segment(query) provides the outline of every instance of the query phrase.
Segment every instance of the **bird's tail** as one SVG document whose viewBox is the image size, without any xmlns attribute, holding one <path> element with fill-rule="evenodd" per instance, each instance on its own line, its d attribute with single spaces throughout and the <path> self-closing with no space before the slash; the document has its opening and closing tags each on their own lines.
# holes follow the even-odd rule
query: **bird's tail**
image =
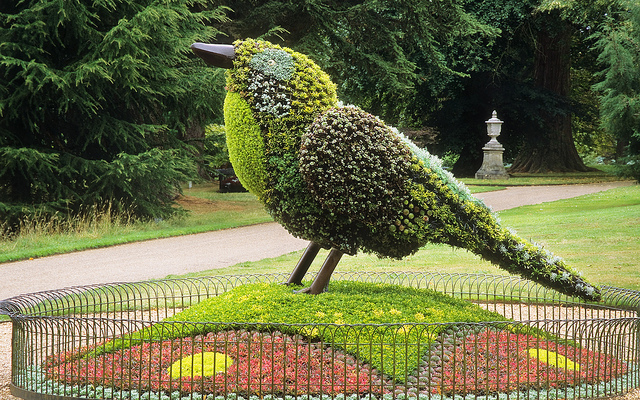
<svg viewBox="0 0 640 400">
<path fill-rule="evenodd" d="M 574 271 L 566 264 L 562 258 L 554 255 L 540 245 L 528 242 L 518 236 L 513 232 L 496 224 L 495 228 L 499 230 L 499 234 L 492 235 L 495 240 L 483 241 L 473 250 L 480 256 L 512 274 L 518 275 L 569 296 L 574 296 L 591 301 L 598 301 L 601 297 L 601 292 L 599 288 L 585 280 L 580 273 Z"/>
<path fill-rule="evenodd" d="M 418 207 L 428 211 L 423 221 L 419 219 L 416 228 L 417 243 L 434 242 L 444 243 L 469 250 L 512 274 L 516 274 L 567 295 L 579 297 L 586 300 L 596 301 L 601 298 L 600 289 L 587 281 L 565 264 L 563 260 L 540 246 L 524 240 L 509 229 L 502 227 L 499 221 L 482 201 L 472 196 L 468 189 L 441 166 L 441 161 L 418 147 L 406 138 L 402 137 L 416 157 L 422 161 L 423 174 L 419 185 L 413 187 L 412 195 Z"/>
</svg>

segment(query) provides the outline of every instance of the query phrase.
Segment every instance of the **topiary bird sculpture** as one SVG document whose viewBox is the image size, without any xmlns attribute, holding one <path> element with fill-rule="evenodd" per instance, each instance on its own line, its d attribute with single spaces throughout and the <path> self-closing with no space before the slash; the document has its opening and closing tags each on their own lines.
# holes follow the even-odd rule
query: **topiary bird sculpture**
<svg viewBox="0 0 640 400">
<path fill-rule="evenodd" d="M 332 249 L 312 284 L 302 291 L 316 295 L 324 291 L 335 268 L 343 254 L 354 255 L 360 250 L 384 257 L 401 258 L 415 252 L 428 242 L 441 243 L 466 249 L 508 271 L 569 295 L 591 300 L 600 299 L 600 290 L 569 269 L 563 260 L 538 246 L 523 240 L 510 230 L 502 227 L 489 208 L 442 168 L 438 158 L 419 148 L 394 128 L 356 107 L 340 105 L 330 77 L 305 55 L 267 42 L 247 39 L 230 45 L 194 43 L 191 50 L 208 64 L 228 69 L 224 115 L 230 159 L 242 184 L 264 204 L 269 213 L 293 235 L 311 241 L 288 280 L 288 284 L 299 284 L 320 248 Z"/>
</svg>

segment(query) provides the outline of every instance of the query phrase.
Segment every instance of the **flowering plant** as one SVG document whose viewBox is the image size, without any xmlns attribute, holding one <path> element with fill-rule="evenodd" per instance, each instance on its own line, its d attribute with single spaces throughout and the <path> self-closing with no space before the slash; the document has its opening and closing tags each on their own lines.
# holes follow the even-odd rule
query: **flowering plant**
<svg viewBox="0 0 640 400">
<path fill-rule="evenodd" d="M 381 393 L 389 385 L 375 369 L 351 356 L 333 348 L 310 342 L 298 337 L 277 333 L 262 333 L 243 331 L 226 331 L 177 340 L 168 340 L 137 345 L 130 348 L 89 358 L 70 360 L 63 358 L 60 363 L 50 362 L 44 367 L 48 378 L 70 384 L 76 384 L 113 387 L 126 390 L 224 394 L 228 393 L 257 394 L 293 394 Z M 171 374 L 171 367 L 179 361 L 204 352 L 213 352 L 225 354 L 232 362 L 206 376 L 186 375 L 175 377 Z M 191 370 L 207 371 L 206 365 Z M 201 363 L 206 358 L 200 357 Z"/>
<path fill-rule="evenodd" d="M 45 367 L 47 378 L 68 384 L 111 387 L 123 390 L 192 393 L 223 395 L 231 393 L 258 395 L 376 394 L 401 393 L 460 395 L 482 395 L 534 389 L 540 390 L 606 382 L 628 373 L 628 365 L 607 354 L 524 334 L 486 329 L 477 333 L 459 331 L 455 334 L 444 332 L 423 359 L 421 365 L 402 382 L 384 374 L 365 361 L 327 344 L 277 332 L 226 331 L 175 340 L 166 340 L 137 345 L 130 348 L 83 359 L 63 356 L 51 357 Z M 214 351 L 220 360 L 211 365 L 193 365 L 182 369 L 182 374 L 172 373 L 171 367 L 179 363 L 205 363 L 206 357 L 194 357 Z"/>
<path fill-rule="evenodd" d="M 440 360 L 442 366 L 431 369 L 436 382 L 436 390 L 442 393 L 453 394 L 485 394 L 530 389 L 545 389 L 579 385 L 585 383 L 592 384 L 613 379 L 628 372 L 627 364 L 610 355 L 569 344 L 563 344 L 529 335 L 498 331 L 487 330 L 480 333 L 466 335 L 461 339 L 449 338 L 435 351 L 430 354 Z"/>
</svg>

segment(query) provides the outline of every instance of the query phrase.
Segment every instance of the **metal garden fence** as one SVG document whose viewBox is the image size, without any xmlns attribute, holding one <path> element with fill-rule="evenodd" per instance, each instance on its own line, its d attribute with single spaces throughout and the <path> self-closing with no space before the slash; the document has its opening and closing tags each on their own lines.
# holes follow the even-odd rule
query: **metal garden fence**
<svg viewBox="0 0 640 400">
<path fill-rule="evenodd" d="M 582 302 L 513 276 L 403 272 L 391 273 L 335 273 L 333 279 L 395 284 L 417 288 L 429 288 L 466 300 L 510 318 L 506 321 L 474 323 L 316 324 L 190 322 L 165 320 L 185 308 L 250 282 L 278 283 L 287 280 L 285 275 L 218 276 L 76 287 L 17 296 L 0 303 L 0 313 L 9 315 L 13 325 L 11 394 L 24 399 L 226 400 L 361 399 L 555 399 L 593 398 L 623 394 L 640 386 L 640 292 L 604 286 L 602 302 L 595 304 Z M 167 331 L 170 336 L 134 333 Z"/>
</svg>

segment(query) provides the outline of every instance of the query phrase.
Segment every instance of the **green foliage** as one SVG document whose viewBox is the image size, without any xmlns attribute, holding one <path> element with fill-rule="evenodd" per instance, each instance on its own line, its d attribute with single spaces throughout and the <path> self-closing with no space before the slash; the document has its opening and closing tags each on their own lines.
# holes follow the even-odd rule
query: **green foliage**
<svg viewBox="0 0 640 400">
<path fill-rule="evenodd" d="M 599 35 L 597 45 L 600 52 L 598 60 L 605 68 L 598 74 L 603 80 L 595 85 L 594 89 L 601 93 L 600 105 L 601 115 L 601 124 L 606 131 L 614 135 L 621 141 L 628 144 L 628 154 L 631 158 L 623 161 L 623 165 L 629 162 L 629 168 L 624 174 L 640 180 L 640 168 L 636 167 L 640 156 L 640 6 L 635 2 L 622 2 L 627 7 L 621 12 L 610 16 Z"/>
<path fill-rule="evenodd" d="M 205 127 L 205 135 L 203 144 L 203 148 L 201 156 L 201 163 L 208 175 L 215 176 L 216 174 L 215 169 L 228 168 L 230 164 L 228 149 L 226 141 L 226 131 L 224 125 L 210 124 Z"/>
<path fill-rule="evenodd" d="M 243 285 L 221 295 L 207 299 L 167 319 L 162 323 L 105 345 L 96 353 L 108 352 L 124 346 L 128 347 L 142 340 L 170 339 L 229 329 L 235 326 L 242 328 L 243 324 L 255 324 L 256 329 L 302 335 L 323 341 L 352 352 L 357 356 L 369 361 L 375 367 L 391 374 L 397 373 L 401 379 L 405 371 L 413 372 L 422 358 L 418 351 L 425 353 L 441 331 L 450 326 L 440 324 L 453 322 L 468 323 L 506 320 L 502 315 L 484 310 L 478 306 L 428 289 L 418 289 L 386 284 L 378 284 L 344 281 L 331 282 L 329 292 L 315 296 L 307 296 L 295 293 L 291 287 L 278 284 L 251 284 Z M 354 328 L 347 326 L 365 324 Z M 391 324 L 382 327 L 375 324 Z"/>
<path fill-rule="evenodd" d="M 194 167 L 182 139 L 191 128 L 214 118 L 221 99 L 220 84 L 188 52 L 192 42 L 213 39 L 218 32 L 207 24 L 225 19 L 223 8 L 215 7 L 207 0 L 163 2 L 158 0 L 74 1 L 29 0 L 17 2 L 3 2 L 0 7 L 0 151 L 9 162 L 0 166 L 0 196 L 4 202 L 0 211 L 3 220 L 15 221 L 34 209 L 53 210 L 63 213 L 72 213 L 95 202 L 111 202 L 115 209 L 130 209 L 140 218 L 161 217 L 173 213 L 172 198 L 178 190 L 177 180 L 193 174 Z"/>
<path fill-rule="evenodd" d="M 470 79 L 460 79 L 457 85 L 451 85 L 449 94 L 439 110 L 430 117 L 429 123 L 437 126 L 442 134 L 436 150 L 437 155 L 451 150 L 461 155 L 453 171 L 458 176 L 473 176 L 482 163 L 482 148 L 488 139 L 481 124 L 495 109 L 505 123 L 499 140 L 505 147 L 505 160 L 511 163 L 525 145 L 533 150 L 554 132 L 553 124 L 544 123 L 551 113 L 560 116 L 574 114 L 573 132 L 581 154 L 590 153 L 592 144 L 600 154 L 611 153 L 610 136 L 597 129 L 598 117 L 594 102 L 596 98 L 587 85 L 574 91 L 571 96 L 556 89 L 541 87 L 541 83 L 560 75 L 554 70 L 549 77 L 536 79 L 534 66 L 538 53 L 549 62 L 553 56 L 541 45 L 545 35 L 553 34 L 561 26 L 566 26 L 572 35 L 570 52 L 565 52 L 564 60 L 571 61 L 571 83 L 586 84 L 597 69 L 590 34 L 606 14 L 612 12 L 615 1 L 530 0 L 522 1 L 484 1 L 466 0 L 465 10 L 476 16 L 481 21 L 499 29 L 501 33 L 486 51 L 487 57 L 480 60 L 477 68 L 470 73 Z M 573 150 L 560 157 L 544 155 L 546 149 L 542 148 L 529 157 L 523 152 L 520 157 L 541 160 L 538 164 L 547 163 L 551 170 L 585 170 Z"/>
<path fill-rule="evenodd" d="M 159 218 L 167 217 L 176 212 L 172 207 L 175 198 L 180 190 L 180 183 L 190 179 L 195 169 L 195 165 L 192 159 L 178 150 L 167 150 L 153 149 L 136 155 L 121 153 L 112 161 L 108 163 L 102 163 L 102 167 L 90 188 L 91 197 L 84 197 L 89 204 L 95 204 L 101 202 L 105 198 L 113 202 L 114 211 L 119 214 L 129 211 L 138 216 L 150 215 Z"/>
<path fill-rule="evenodd" d="M 20 220 L 37 216 L 47 219 L 56 214 L 79 214 L 84 206 L 110 204 L 110 210 L 114 215 L 129 214 L 135 217 L 145 216 L 166 217 L 174 213 L 173 202 L 180 189 L 180 183 L 191 177 L 195 168 L 193 161 L 181 151 L 153 149 L 137 154 L 120 153 L 112 160 L 90 160 L 64 153 L 44 152 L 33 148 L 0 148 L 0 154 L 7 163 L 0 168 L 3 184 L 0 189 L 3 199 L 9 200 L 0 207 L 0 215 L 4 215 L 3 222 L 9 227 L 19 224 Z M 29 202 L 29 196 L 33 196 L 33 201 Z M 25 187 L 28 182 L 34 183 Z"/>
<path fill-rule="evenodd" d="M 636 181 L 640 181 L 640 154 L 635 154 L 623 157 L 617 160 L 616 166 L 615 170 L 618 175 L 624 178 L 632 178 L 636 180 Z"/>
<path fill-rule="evenodd" d="M 310 55 L 328 72 L 339 85 L 342 98 L 392 122 L 410 119 L 418 109 L 429 112 L 438 107 L 438 101 L 456 77 L 465 75 L 475 68 L 485 54 L 484 47 L 499 31 L 479 22 L 472 14 L 465 12 L 463 1 L 362 1 L 340 2 L 321 0 L 302 2 L 263 0 L 248 2 L 232 0 L 224 3 L 234 10 L 235 18 L 219 27 L 233 38 L 272 36 L 274 41 L 286 40 L 287 46 Z M 269 31 L 276 27 L 284 28 L 287 32 L 275 38 Z M 461 48 L 457 53 L 452 52 L 452 48 Z"/>
<path fill-rule="evenodd" d="M 263 199 L 266 186 L 265 153 L 260 127 L 253 117 L 249 104 L 237 93 L 229 92 L 225 100 L 224 110 L 227 138 L 230 160 L 237 175 L 245 188 L 258 197 Z"/>
</svg>

